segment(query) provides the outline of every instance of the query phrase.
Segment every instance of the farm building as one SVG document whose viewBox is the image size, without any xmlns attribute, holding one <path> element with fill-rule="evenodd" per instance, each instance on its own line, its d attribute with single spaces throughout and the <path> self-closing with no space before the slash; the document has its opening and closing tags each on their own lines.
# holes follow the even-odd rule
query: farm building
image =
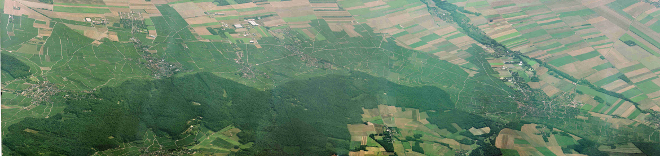
<svg viewBox="0 0 660 156">
<path fill-rule="evenodd" d="M 247 22 L 253 26 L 259 26 L 259 24 L 254 21 L 249 21 Z"/>
<path fill-rule="evenodd" d="M 235 28 L 242 28 L 244 27 L 240 24 L 234 24 Z"/>
</svg>

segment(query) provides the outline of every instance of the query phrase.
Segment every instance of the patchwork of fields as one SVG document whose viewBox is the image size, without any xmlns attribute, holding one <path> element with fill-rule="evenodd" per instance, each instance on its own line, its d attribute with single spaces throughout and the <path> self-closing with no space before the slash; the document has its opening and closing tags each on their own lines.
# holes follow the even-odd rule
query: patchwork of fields
<svg viewBox="0 0 660 156">
<path fill-rule="evenodd" d="M 504 129 L 499 133 L 496 139 L 496 146 L 502 149 L 506 149 L 507 153 L 511 155 L 560 155 L 571 154 L 563 151 L 566 147 L 579 144 L 576 140 L 580 140 L 581 138 L 564 132 L 539 125 L 533 124 L 527 124 L 522 126 L 520 130 Z M 552 135 L 547 135 L 549 133 Z"/>
<path fill-rule="evenodd" d="M 603 2 L 586 0 L 566 1 L 533 1 L 519 2 L 510 0 L 492 1 L 468 0 L 470 1 L 452 1 L 459 6 L 463 6 L 467 10 L 479 11 L 484 16 L 470 16 L 473 22 L 485 31 L 487 35 L 513 50 L 517 50 L 528 56 L 542 61 L 577 79 L 585 80 L 596 86 L 612 92 L 619 93 L 632 102 L 601 93 L 582 85 L 572 85 L 573 82 L 557 79 L 552 71 L 540 70 L 536 73 L 541 78 L 541 82 L 530 84 L 531 86 L 545 91 L 547 95 L 552 96 L 559 92 L 576 90 L 593 97 L 597 97 L 603 101 L 586 100 L 583 109 L 607 115 L 614 115 L 634 120 L 640 122 L 645 122 L 646 114 L 642 114 L 639 110 L 660 110 L 660 81 L 657 76 L 660 72 L 658 41 L 660 35 L 657 31 L 657 18 L 660 10 L 645 2 L 621 0 Z M 639 103 L 635 106 L 630 102 Z"/>
<path fill-rule="evenodd" d="M 2 125 L 3 135 L 10 135 L 10 151 L 28 155 L 36 153 L 49 154 L 95 153 L 99 155 L 148 155 L 163 154 L 182 155 L 194 153 L 227 155 L 238 153 L 272 155 L 338 154 L 345 155 L 543 155 L 648 153 L 646 149 L 632 143 L 659 143 L 660 102 L 660 9 L 649 2 L 633 0 L 263 0 L 160 0 L 143 1 L 123 0 L 56 0 L 52 1 L 0 0 L 2 27 L 2 55 L 13 62 L 2 69 Z M 53 127 L 59 124 L 69 124 L 82 130 L 65 132 L 72 136 L 102 133 L 93 137 L 48 136 L 49 142 L 30 142 L 30 147 L 16 144 L 20 140 L 43 134 L 65 133 Z M 50 143 L 58 139 L 68 145 L 56 151 Z M 262 112 L 245 113 L 243 106 Z M 107 128 L 125 125 L 129 130 Z M 108 116 L 118 118 L 125 122 L 111 121 Z M 458 14 L 470 19 L 466 25 Z M 493 41 L 486 44 L 480 34 Z M 171 113 L 174 106 L 183 113 Z M 47 127 L 34 127 L 43 121 Z M 125 135 L 134 131 L 142 134 Z"/>
<path fill-rule="evenodd" d="M 353 124 L 346 126 L 351 134 L 351 148 L 360 149 L 363 145 L 365 150 L 348 153 L 350 155 L 367 154 L 386 155 L 393 151 L 396 153 L 436 155 L 452 155 L 462 152 L 459 150 L 473 150 L 474 147 L 463 140 L 471 140 L 466 136 L 462 136 L 468 131 L 453 123 L 460 130 L 452 132 L 448 131 L 445 127 L 440 127 L 434 123 L 429 123 L 429 113 L 411 108 L 405 108 L 383 105 L 379 105 L 378 108 L 370 109 L 363 109 L 362 120 L 368 124 Z M 384 140 L 392 140 L 391 146 L 378 144 Z M 393 131 L 387 127 L 398 127 Z M 486 127 L 484 128 L 490 130 L 490 128 Z"/>
</svg>

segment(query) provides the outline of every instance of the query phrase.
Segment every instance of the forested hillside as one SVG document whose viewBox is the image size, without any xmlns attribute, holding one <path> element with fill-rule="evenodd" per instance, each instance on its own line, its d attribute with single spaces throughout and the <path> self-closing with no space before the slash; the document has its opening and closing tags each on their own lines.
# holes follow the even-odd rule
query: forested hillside
<svg viewBox="0 0 660 156">
<path fill-rule="evenodd" d="M 142 140 L 147 131 L 153 131 L 157 136 L 169 138 L 173 140 L 185 140 L 189 134 L 186 130 L 192 125 L 200 124 L 209 129 L 217 131 L 231 124 L 242 130 L 239 134 L 241 142 L 256 142 L 254 147 L 238 152 L 238 154 L 295 155 L 317 155 L 321 153 L 332 154 L 338 151 L 342 154 L 347 154 L 350 137 L 345 124 L 361 123 L 360 115 L 361 108 L 373 108 L 380 104 L 384 104 L 429 110 L 451 110 L 452 104 L 444 91 L 433 87 L 409 87 L 397 85 L 382 78 L 377 78 L 361 73 L 354 73 L 350 76 L 340 76 L 334 75 L 290 82 L 273 90 L 261 91 L 206 73 L 199 73 L 185 76 L 152 81 L 138 80 L 128 81 L 117 87 L 107 87 L 90 94 L 60 95 L 60 102 L 68 105 L 63 113 L 44 119 L 28 118 L 11 126 L 2 141 L 10 151 L 25 155 L 54 154 L 88 155 L 94 152 L 118 147 L 122 143 Z M 191 140 L 180 144 L 189 144 L 197 141 Z M 173 146 L 166 148 L 176 149 L 180 147 Z M 44 148 L 33 149 L 37 146 Z"/>
<path fill-rule="evenodd" d="M 2 70 L 10 74 L 12 77 L 17 78 L 21 78 L 26 77 L 30 75 L 30 68 L 28 65 L 11 55 L 2 53 L 0 57 L 1 57 L 1 66 Z"/>
</svg>

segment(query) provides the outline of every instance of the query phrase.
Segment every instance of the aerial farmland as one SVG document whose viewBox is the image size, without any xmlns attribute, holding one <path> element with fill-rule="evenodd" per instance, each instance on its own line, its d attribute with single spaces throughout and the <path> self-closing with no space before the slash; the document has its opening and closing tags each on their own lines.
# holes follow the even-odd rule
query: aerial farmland
<svg viewBox="0 0 660 156">
<path fill-rule="evenodd" d="M 660 151 L 660 2 L 652 0 L 0 0 L 0 51 L 2 55 L 2 153 L 8 155 L 402 155 L 653 155 Z"/>
</svg>

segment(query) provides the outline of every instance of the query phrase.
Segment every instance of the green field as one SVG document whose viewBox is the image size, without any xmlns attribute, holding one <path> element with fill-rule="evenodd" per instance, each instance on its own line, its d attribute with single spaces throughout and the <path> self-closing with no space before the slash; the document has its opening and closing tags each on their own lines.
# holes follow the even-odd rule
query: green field
<svg viewBox="0 0 660 156">
<path fill-rule="evenodd" d="M 365 4 L 362 1 L 358 0 L 352 0 L 354 1 L 348 0 L 343 0 L 345 1 L 341 1 L 337 2 L 338 5 L 342 7 L 347 8 L 358 6 L 361 6 Z"/>
<path fill-rule="evenodd" d="M 630 26 L 629 29 L 631 31 L 639 36 L 645 40 L 650 43 L 654 46 L 658 48 L 660 48 L 660 42 L 657 41 L 652 38 L 638 29 L 632 26 Z"/>
<path fill-rule="evenodd" d="M 529 142 L 523 139 L 514 139 L 514 144 L 531 144 Z"/>
<path fill-rule="evenodd" d="M 559 47 L 563 45 L 564 44 L 562 44 L 558 42 L 554 42 L 554 43 L 543 46 L 538 47 L 538 49 L 543 50 L 545 50 Z"/>
<path fill-rule="evenodd" d="M 236 9 L 231 8 L 233 9 L 228 9 L 214 10 L 207 11 L 207 12 L 212 13 L 223 11 L 231 11 Z"/>
<path fill-rule="evenodd" d="M 636 96 L 640 94 L 642 94 L 642 92 L 640 90 L 636 89 L 631 89 L 629 90 L 624 92 L 621 94 L 628 98 L 631 98 Z"/>
<path fill-rule="evenodd" d="M 623 35 L 619 39 L 619 40 L 624 41 L 630 41 L 635 42 L 635 44 L 643 49 L 648 52 L 658 57 L 660 57 L 660 53 L 653 50 L 647 46 L 643 43 L 634 38 L 627 33 Z"/>
<path fill-rule="evenodd" d="M 224 0 L 227 2 L 231 5 L 238 4 L 240 3 L 238 3 L 234 0 Z"/>
<path fill-rule="evenodd" d="M 546 147 L 534 147 L 545 156 L 556 156 L 556 154 L 555 154 Z"/>
<path fill-rule="evenodd" d="M 619 14 L 632 20 L 634 17 L 627 13 L 623 11 L 623 9 L 637 3 L 636 1 L 622 0 L 617 0 L 615 1 L 605 5 Z"/>
<path fill-rule="evenodd" d="M 220 25 L 220 23 L 218 22 L 211 22 L 209 23 L 197 24 L 189 25 L 192 27 L 202 27 L 207 26 Z"/>
<path fill-rule="evenodd" d="M 227 151 L 227 152 L 235 146 L 242 145 L 236 141 L 230 139 L 223 135 L 222 132 L 235 128 L 234 126 L 230 125 L 216 132 L 210 131 L 205 132 L 208 134 L 212 134 L 213 135 L 206 136 L 206 138 L 195 146 L 189 147 L 191 149 L 213 149 L 223 151 Z"/>
<path fill-rule="evenodd" d="M 45 24 L 48 22 L 45 21 L 35 20 L 35 23 L 41 24 Z"/>
<path fill-rule="evenodd" d="M 283 26 L 272 27 L 268 29 L 270 30 L 276 30 L 288 28 L 288 26 L 287 25 L 281 25 Z"/>
<path fill-rule="evenodd" d="M 542 36 L 548 34 L 544 29 L 541 29 L 531 32 L 523 34 L 523 36 L 529 39 L 529 38 L 533 38 Z"/>
<path fill-rule="evenodd" d="M 145 18 L 145 20 L 144 21 L 146 25 L 154 25 L 153 21 L 149 18 Z"/>
<path fill-rule="evenodd" d="M 562 18 L 562 17 L 575 16 L 585 16 L 590 15 L 596 13 L 593 10 L 589 9 L 582 9 L 584 10 L 572 11 L 559 13 L 559 17 Z"/>
<path fill-rule="evenodd" d="M 309 31 L 313 34 L 315 34 L 315 40 L 317 41 L 321 41 L 326 40 L 325 36 L 322 36 L 324 35 L 320 33 L 315 29 L 309 29 Z"/>
<path fill-rule="evenodd" d="M 502 155 L 505 156 L 520 156 L 519 152 L 517 150 L 509 149 L 501 149 Z"/>
<path fill-rule="evenodd" d="M 118 6 L 102 5 L 88 4 L 72 3 L 55 3 L 53 4 L 58 5 L 75 6 L 83 6 L 100 7 L 105 7 L 122 8 L 129 8 L 129 6 Z"/>
<path fill-rule="evenodd" d="M 659 86 L 652 81 L 653 78 L 649 79 L 636 83 L 637 88 L 641 90 L 643 93 L 648 94 L 652 93 L 656 91 L 660 90 L 660 86 Z"/>
<path fill-rule="evenodd" d="M 635 102 L 639 102 L 645 99 L 646 99 L 650 98 L 646 95 L 644 94 L 640 94 L 642 95 L 639 95 L 630 99 L 631 101 Z"/>
<path fill-rule="evenodd" d="M 641 114 L 641 111 L 640 111 L 636 109 L 633 113 L 630 114 L 627 118 L 632 120 L 633 119 L 634 119 Z"/>
<path fill-rule="evenodd" d="M 503 13 L 502 18 L 508 18 L 520 16 L 525 15 L 527 14 L 524 12 L 516 12 L 518 13 L 514 13 L 504 14 Z"/>
<path fill-rule="evenodd" d="M 589 86 L 579 85 L 575 88 L 578 90 L 584 93 L 589 95 L 596 96 L 600 97 L 606 101 L 607 103 L 612 104 L 618 100 L 620 99 L 597 91 L 588 87 Z"/>
<path fill-rule="evenodd" d="M 489 5 L 488 1 L 478 1 L 476 2 L 468 2 L 465 7 L 472 7 L 485 6 Z"/>
<path fill-rule="evenodd" d="M 585 41 L 587 42 L 595 42 L 607 39 L 609 39 L 605 36 L 600 36 L 598 37 L 590 38 Z"/>
<path fill-rule="evenodd" d="M 226 39 L 222 37 L 217 35 L 201 35 L 202 38 L 206 39 L 217 40 L 221 40 Z"/>
<path fill-rule="evenodd" d="M 231 36 L 229 32 L 224 32 L 224 34 L 231 42 L 235 42 L 235 39 Z"/>
<path fill-rule="evenodd" d="M 567 37 L 571 36 L 575 34 L 575 32 L 571 31 L 567 31 L 565 32 L 550 34 L 553 38 L 558 39 L 566 38 Z"/>
<path fill-rule="evenodd" d="M 510 34 L 504 35 L 500 37 L 495 38 L 496 41 L 500 42 L 516 36 L 519 36 L 520 34 L 519 32 L 515 32 Z"/>
<path fill-rule="evenodd" d="M 593 52 L 590 52 L 583 54 L 575 56 L 574 58 L 580 61 L 582 61 L 596 57 L 600 56 L 600 53 L 596 51 L 591 51 Z"/>
<path fill-rule="evenodd" d="M 276 13 L 272 12 L 265 12 L 267 13 L 262 13 L 249 15 L 233 16 L 229 16 L 217 17 L 214 19 L 219 20 L 230 20 L 237 19 L 248 18 L 252 18 L 260 16 L 266 16 L 271 15 Z"/>
<path fill-rule="evenodd" d="M 93 8 L 75 7 L 68 7 L 58 6 L 54 6 L 53 8 L 55 12 L 59 12 L 76 13 L 84 13 L 103 14 L 112 12 L 108 9 L 100 8 Z"/>
<path fill-rule="evenodd" d="M 606 105 L 602 103 L 600 104 L 599 104 L 595 107 L 593 108 L 592 112 L 600 112 L 601 109 L 606 106 Z"/>
<path fill-rule="evenodd" d="M 608 63 L 604 63 L 597 66 L 595 66 L 591 69 L 599 70 L 598 71 L 609 68 L 613 68 L 614 67 L 611 63 L 607 62 Z"/>
<path fill-rule="evenodd" d="M 555 138 L 559 145 L 565 147 L 565 146 L 574 145 L 578 143 L 571 137 L 569 136 L 558 135 L 554 135 Z"/>
<path fill-rule="evenodd" d="M 594 106 L 587 104 L 586 104 L 579 109 L 583 110 L 588 111 L 592 109 L 593 107 L 594 109 Z"/>
<path fill-rule="evenodd" d="M 528 29 L 535 28 L 539 26 L 540 25 L 536 23 L 533 23 L 529 24 L 515 28 L 519 31 L 523 31 Z"/>
<path fill-rule="evenodd" d="M 434 33 L 427 35 L 420 38 L 422 41 L 427 42 L 429 42 L 440 38 L 442 37 Z M 447 40 L 449 40 L 448 38 Z"/>
<path fill-rule="evenodd" d="M 283 17 L 282 19 L 287 22 L 297 22 L 308 21 L 312 20 L 317 19 L 316 15 L 312 14 L 308 15 L 295 17 Z"/>
<path fill-rule="evenodd" d="M 264 37 L 269 37 L 269 33 L 266 29 L 266 28 L 262 26 L 258 26 L 257 28 L 256 26 L 257 31 Z"/>
<path fill-rule="evenodd" d="M 566 56 L 565 56 L 558 58 L 552 60 L 548 62 L 550 64 L 557 67 L 561 67 L 562 66 L 570 63 L 575 62 L 575 60 L 572 56 L 568 55 Z"/>
<path fill-rule="evenodd" d="M 235 10 L 239 12 L 244 12 L 253 11 L 262 10 L 266 8 L 260 7 L 254 7 L 252 8 L 237 9 Z"/>
<path fill-rule="evenodd" d="M 622 73 L 616 73 L 612 75 L 604 78 L 593 83 L 594 85 L 599 86 L 607 85 L 608 84 L 618 80 L 621 79 Z"/>
<path fill-rule="evenodd" d="M 38 32 L 38 29 L 33 27 L 35 20 L 27 17 L 28 16 L 14 16 L 15 19 L 13 23 L 9 23 L 5 26 L 0 27 L 0 31 L 7 32 L 13 32 L 15 36 L 7 37 L 1 37 L 0 39 L 2 43 L 3 47 L 2 48 L 6 50 L 17 50 L 21 47 L 20 43 L 21 44 L 37 36 Z M 4 21 L 8 21 L 10 17 L 6 14 L 2 14 L 0 18 Z"/>
<path fill-rule="evenodd" d="M 513 3 L 511 3 L 509 4 L 501 5 L 493 7 L 493 9 L 503 8 L 506 7 L 514 6 L 517 4 Z M 483 2 L 485 2 L 484 0 Z"/>
<path fill-rule="evenodd" d="M 614 105 L 613 106 L 610 110 L 610 111 L 606 113 L 606 114 L 610 115 L 618 109 L 625 101 L 621 100 L 622 101 Z"/>
<path fill-rule="evenodd" d="M 214 19 L 219 20 L 227 20 L 238 19 L 241 17 L 239 16 L 226 16 L 222 17 L 217 17 Z"/>
</svg>

